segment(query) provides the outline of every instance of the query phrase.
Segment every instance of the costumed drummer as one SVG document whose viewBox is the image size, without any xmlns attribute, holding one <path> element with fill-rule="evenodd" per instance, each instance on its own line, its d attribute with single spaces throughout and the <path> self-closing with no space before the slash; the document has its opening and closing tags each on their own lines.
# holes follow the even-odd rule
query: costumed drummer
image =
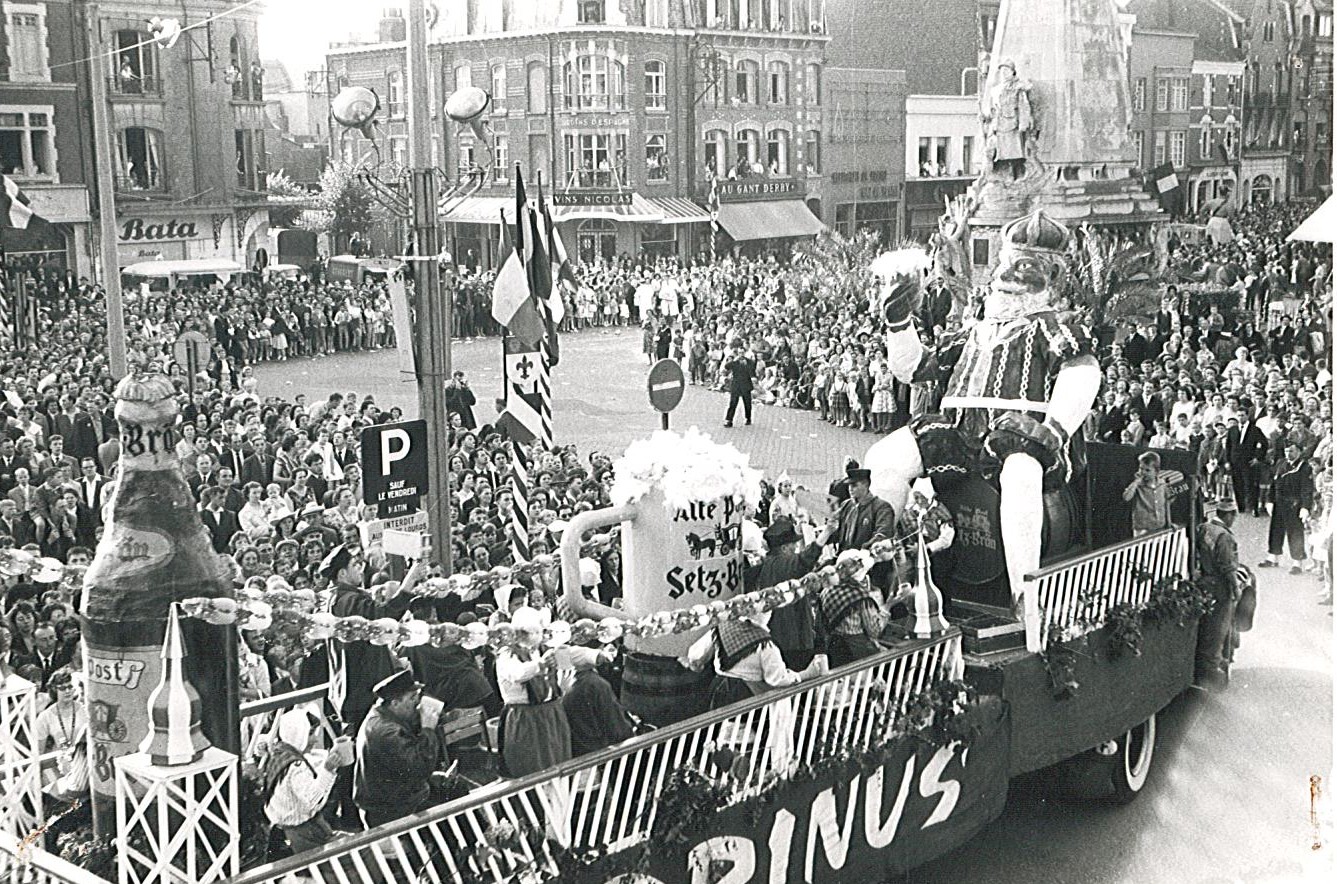
<svg viewBox="0 0 1337 884">
<path fill-rule="evenodd" d="M 415 681 L 410 670 L 401 670 L 377 683 L 372 690 L 377 699 L 357 735 L 354 799 L 362 814 L 367 828 L 373 828 L 414 813 L 424 808 L 430 799 L 429 777 L 437 766 L 440 753 L 439 737 L 435 730 L 440 703 L 423 704 L 423 685 Z"/>
<path fill-rule="evenodd" d="M 776 688 L 784 687 L 817 677 L 829 670 L 825 654 L 816 654 L 806 668 L 797 672 L 788 668 L 768 628 L 772 612 L 766 611 L 720 622 L 695 642 L 680 661 L 686 667 L 699 672 L 713 659 L 717 678 L 711 690 L 711 709 L 717 709 Z"/>
<path fill-rule="evenodd" d="M 1212 498 L 1203 504 L 1205 520 L 1199 525 L 1197 535 L 1197 555 L 1200 580 L 1213 599 L 1214 607 L 1203 617 L 1199 626 L 1195 665 L 1195 683 L 1208 689 L 1221 690 L 1229 684 L 1229 667 L 1233 657 L 1235 608 L 1240 595 L 1238 548 L 1231 530 L 1235 515 L 1233 498 L 1227 508 Z"/>
</svg>

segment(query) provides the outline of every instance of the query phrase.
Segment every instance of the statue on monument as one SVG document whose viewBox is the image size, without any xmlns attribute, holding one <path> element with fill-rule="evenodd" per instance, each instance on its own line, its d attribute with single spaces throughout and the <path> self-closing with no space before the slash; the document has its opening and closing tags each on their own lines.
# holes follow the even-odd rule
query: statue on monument
<svg viewBox="0 0 1337 884">
<path fill-rule="evenodd" d="M 1026 174 L 1026 160 L 1031 157 L 1038 127 L 1033 116 L 1030 97 L 1031 83 L 1017 77 L 1015 62 L 1004 60 L 997 65 L 998 79 L 988 93 L 983 109 L 983 120 L 986 136 L 986 153 L 995 172 L 1010 171 L 1012 180 L 1020 179 Z"/>
</svg>

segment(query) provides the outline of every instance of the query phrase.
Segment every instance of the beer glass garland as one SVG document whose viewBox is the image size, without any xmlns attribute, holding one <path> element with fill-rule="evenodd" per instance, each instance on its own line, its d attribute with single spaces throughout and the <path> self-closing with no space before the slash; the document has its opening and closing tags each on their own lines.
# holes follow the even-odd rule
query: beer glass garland
<svg viewBox="0 0 1337 884">
<path fill-rule="evenodd" d="M 190 598 L 180 603 L 183 615 L 219 625 L 236 624 L 244 631 L 263 631 L 277 625 L 297 629 L 306 640 L 368 641 L 377 645 L 409 647 L 428 644 L 440 647 L 457 645 L 472 650 L 486 646 L 494 650 L 515 645 L 515 632 L 509 623 L 433 624 L 384 618 L 372 620 L 358 616 L 341 617 L 315 610 L 317 599 L 314 590 L 293 590 L 282 577 L 270 577 L 264 590 L 245 589 L 235 598 Z M 646 638 L 673 635 L 784 607 L 834 584 L 838 579 L 834 565 L 827 565 L 805 576 L 753 592 L 672 611 L 660 611 L 631 621 L 612 617 L 596 620 L 584 618 L 571 622 L 556 619 L 545 626 L 545 645 L 615 643 L 627 636 Z M 534 573 L 539 567 L 554 567 L 553 563 L 536 561 L 512 568 L 500 565 L 488 572 L 430 579 L 412 593 L 436 598 L 456 592 L 470 598 L 487 588 L 509 584 L 514 577 Z M 888 561 L 894 557 L 894 541 L 879 541 L 870 548 L 875 561 Z"/>
</svg>

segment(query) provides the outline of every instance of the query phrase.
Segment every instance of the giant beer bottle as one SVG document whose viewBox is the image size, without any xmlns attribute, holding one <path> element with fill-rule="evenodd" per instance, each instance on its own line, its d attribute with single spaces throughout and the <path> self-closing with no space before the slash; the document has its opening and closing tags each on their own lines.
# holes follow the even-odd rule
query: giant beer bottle
<svg viewBox="0 0 1337 884">
<path fill-rule="evenodd" d="M 228 594 L 231 582 L 219 556 L 215 553 L 175 454 L 179 412 L 172 383 L 162 375 L 129 375 L 115 390 L 120 447 L 119 472 L 103 535 L 85 579 L 81 613 L 87 693 L 90 776 L 96 830 L 103 835 L 115 832 L 114 758 L 137 751 L 148 730 L 148 698 L 161 679 L 161 651 L 171 603 L 187 598 Z M 235 753 L 237 746 L 236 629 L 191 620 L 181 623 L 187 651 L 186 674 L 201 697 L 201 727 L 212 744 Z"/>
</svg>

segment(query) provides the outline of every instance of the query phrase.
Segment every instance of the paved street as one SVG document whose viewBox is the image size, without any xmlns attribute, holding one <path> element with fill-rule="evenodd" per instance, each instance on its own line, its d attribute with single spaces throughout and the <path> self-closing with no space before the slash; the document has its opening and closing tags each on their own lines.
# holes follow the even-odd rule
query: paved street
<svg viewBox="0 0 1337 884">
<path fill-rule="evenodd" d="M 1128 807 L 1073 798 L 1046 786 L 1042 775 L 1014 781 L 1007 811 L 971 843 L 903 879 L 916 882 L 1095 884 L 1122 882 L 1242 882 L 1314 880 L 1316 864 L 1330 858 L 1332 846 L 1315 853 L 1310 815 L 1310 776 L 1318 775 L 1327 794 L 1332 755 L 1331 607 L 1321 606 L 1316 578 L 1290 575 L 1283 570 L 1264 571 L 1255 629 L 1243 638 L 1228 694 L 1211 696 L 1192 691 L 1178 698 L 1161 717 L 1155 767 L 1145 793 Z M 584 454 L 596 448 L 615 453 L 659 425 L 646 403 L 639 331 L 623 329 L 620 334 L 593 332 L 563 336 L 563 362 L 556 374 L 556 427 L 559 439 L 576 441 Z M 701 426 L 717 438 L 735 442 L 772 476 L 787 467 L 798 483 L 820 491 L 848 454 L 860 456 L 873 437 L 830 427 L 806 412 L 758 407 L 753 428 L 722 429 L 725 396 L 691 387 L 674 418 L 674 427 Z M 332 390 L 374 392 L 379 403 L 415 409 L 413 386 L 399 382 L 393 353 L 377 353 L 265 366 L 258 371 L 262 393 L 324 397 Z M 494 339 L 456 345 L 455 364 L 466 371 L 479 397 L 479 421 L 490 421 L 500 385 L 500 343 Z M 1244 560 L 1253 566 L 1261 557 L 1266 521 L 1245 516 L 1238 528 Z"/>
</svg>

